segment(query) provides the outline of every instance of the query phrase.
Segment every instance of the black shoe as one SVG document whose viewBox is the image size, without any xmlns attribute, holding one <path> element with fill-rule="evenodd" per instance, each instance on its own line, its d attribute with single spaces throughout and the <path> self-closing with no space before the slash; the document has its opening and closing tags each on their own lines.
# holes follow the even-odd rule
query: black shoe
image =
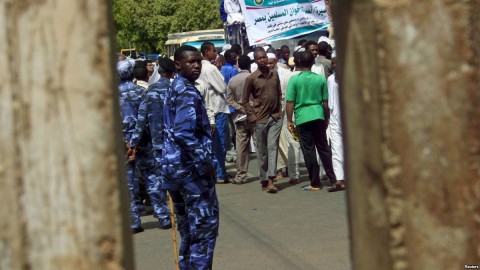
<svg viewBox="0 0 480 270">
<path fill-rule="evenodd" d="M 139 228 L 132 228 L 131 231 L 132 229 L 132 234 L 135 234 L 143 232 L 145 230 L 141 227 L 137 227 Z"/>
<path fill-rule="evenodd" d="M 172 228 L 171 222 L 170 224 L 164 225 L 160 225 L 160 227 L 159 228 L 163 230 L 167 230 Z"/>
<path fill-rule="evenodd" d="M 171 221 L 170 219 L 167 219 L 163 220 L 159 220 L 159 224 L 160 224 L 159 228 L 163 230 L 171 229 L 172 227 Z"/>
</svg>

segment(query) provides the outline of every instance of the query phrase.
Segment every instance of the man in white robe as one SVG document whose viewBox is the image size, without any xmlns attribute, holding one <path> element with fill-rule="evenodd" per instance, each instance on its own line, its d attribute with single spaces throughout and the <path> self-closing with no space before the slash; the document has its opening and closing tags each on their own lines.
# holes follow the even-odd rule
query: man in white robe
<svg viewBox="0 0 480 270">
<path fill-rule="evenodd" d="M 298 137 L 288 129 L 286 117 L 283 116 L 283 123 L 279 142 L 279 146 L 277 162 L 277 169 L 287 167 L 288 169 L 289 183 L 293 185 L 298 184 L 300 175 L 299 169 L 299 165 L 304 162 Z M 300 73 L 300 71 L 292 71 L 279 67 L 278 63 L 275 64 L 278 71 L 281 84 L 282 94 L 282 111 L 285 112 L 285 99 L 286 91 L 290 78 Z M 268 60 L 269 61 L 274 58 L 276 58 L 275 55 L 267 54 Z"/>
<path fill-rule="evenodd" d="M 326 190 L 330 192 L 340 191 L 345 189 L 344 162 L 343 145 L 342 134 L 341 117 L 339 97 L 339 89 L 337 80 L 335 72 L 328 78 L 328 89 L 329 95 L 328 104 L 330 111 L 330 120 L 329 124 L 330 132 L 330 137 L 332 153 L 332 161 L 335 174 L 337 178 L 337 182 Z M 333 54 L 331 61 L 331 67 L 333 71 L 335 71 L 336 63 L 336 58 Z"/>
</svg>

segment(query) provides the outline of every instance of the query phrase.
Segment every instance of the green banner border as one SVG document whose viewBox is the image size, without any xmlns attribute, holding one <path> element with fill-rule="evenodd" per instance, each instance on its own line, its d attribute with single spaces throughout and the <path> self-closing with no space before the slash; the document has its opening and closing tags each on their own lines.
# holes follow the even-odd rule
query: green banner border
<svg viewBox="0 0 480 270">
<path fill-rule="evenodd" d="M 263 7 L 266 8 L 283 6 L 293 4 L 305 4 L 309 3 L 320 2 L 317 0 L 244 0 L 246 8 L 252 7 L 259 8 Z M 256 3 L 256 1 L 260 2 L 262 3 Z"/>
</svg>

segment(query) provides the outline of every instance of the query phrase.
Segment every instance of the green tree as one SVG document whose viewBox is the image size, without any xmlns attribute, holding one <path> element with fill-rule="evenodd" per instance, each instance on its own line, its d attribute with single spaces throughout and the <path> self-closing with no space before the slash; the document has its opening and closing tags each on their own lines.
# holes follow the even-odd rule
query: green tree
<svg viewBox="0 0 480 270">
<path fill-rule="evenodd" d="M 189 31 L 221 28 L 222 24 L 218 11 L 220 0 L 113 0 L 114 21 L 117 30 L 116 35 L 117 46 L 122 48 L 131 47 L 136 47 L 138 51 L 160 52 L 167 39 L 168 33 Z"/>
<path fill-rule="evenodd" d="M 172 23 L 171 32 L 180 32 L 200 30 L 215 29 L 224 27 L 220 18 L 219 7 L 219 0 L 181 0 L 180 2 L 182 3 L 176 13 L 176 18 Z"/>
</svg>

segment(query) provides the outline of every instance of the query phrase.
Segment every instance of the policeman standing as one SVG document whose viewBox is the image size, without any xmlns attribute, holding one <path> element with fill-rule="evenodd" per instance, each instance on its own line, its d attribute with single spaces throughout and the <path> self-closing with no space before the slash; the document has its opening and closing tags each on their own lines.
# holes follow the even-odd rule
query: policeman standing
<svg viewBox="0 0 480 270">
<path fill-rule="evenodd" d="M 134 199 L 135 185 L 135 163 L 133 159 L 134 155 L 130 149 L 129 143 L 135 128 L 137 120 L 138 110 L 142 97 L 145 92 L 145 89 L 132 83 L 134 78 L 133 73 L 135 62 L 129 59 L 117 62 L 117 69 L 120 79 L 119 92 L 123 137 L 128 150 L 127 154 L 130 158 L 126 164 L 127 178 L 130 197 L 130 204 L 131 226 L 132 233 L 137 233 L 145 231 L 142 227 L 138 209 Z"/>
<path fill-rule="evenodd" d="M 154 158 L 156 154 L 159 159 L 161 148 L 161 123 L 163 106 L 166 89 L 170 86 L 169 78 L 163 78 L 158 82 L 149 87 L 147 82 L 148 78 L 148 71 L 144 61 L 137 61 L 134 71 L 134 75 L 137 80 L 137 84 L 145 88 L 145 93 L 139 106 L 138 114 L 138 118 L 135 129 L 130 141 L 130 148 L 134 149 L 135 157 L 135 161 L 138 169 L 144 177 L 146 181 L 146 188 L 156 216 L 159 221 L 161 229 L 167 229 L 171 228 L 171 224 L 170 217 L 167 205 L 165 201 L 166 191 L 161 185 L 161 176 L 159 168 L 159 162 Z"/>
<path fill-rule="evenodd" d="M 219 208 L 215 185 L 216 163 L 212 149 L 212 140 L 209 121 L 202 97 L 195 87 L 195 80 L 199 78 L 202 66 L 202 57 L 198 50 L 191 46 L 181 46 L 175 51 L 174 60 L 178 73 L 175 77 L 170 88 L 167 92 L 163 118 L 164 122 L 164 140 L 162 150 L 162 159 L 161 170 L 164 177 L 164 186 L 168 189 L 174 203 L 179 229 L 182 239 L 179 255 L 180 269 L 212 269 L 213 257 L 219 223 Z"/>
</svg>

